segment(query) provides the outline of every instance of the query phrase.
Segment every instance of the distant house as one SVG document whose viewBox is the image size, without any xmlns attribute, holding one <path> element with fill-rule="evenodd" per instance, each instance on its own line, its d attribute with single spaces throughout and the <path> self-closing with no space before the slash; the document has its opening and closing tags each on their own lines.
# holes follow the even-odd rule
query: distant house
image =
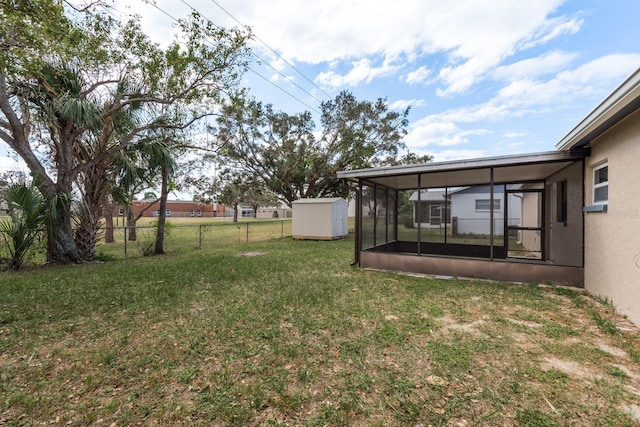
<svg viewBox="0 0 640 427">
<path fill-rule="evenodd" d="M 417 191 L 412 194 L 409 199 L 414 205 L 412 206 L 414 227 L 436 228 L 442 227 L 446 224 L 450 224 L 451 212 L 451 207 L 450 198 L 443 189 L 426 189 L 419 192 Z"/>
<path fill-rule="evenodd" d="M 216 204 L 207 204 L 189 201 L 172 200 L 174 201 L 167 201 L 166 216 L 171 217 L 224 217 L 226 209 L 224 205 Z M 157 217 L 160 213 L 160 201 L 154 202 L 151 200 L 145 200 L 141 201 L 134 201 L 132 205 L 134 216 L 137 216 L 144 208 L 143 217 Z M 117 206 L 114 210 L 114 216 L 124 216 L 126 210 L 121 206 Z"/>
<path fill-rule="evenodd" d="M 421 227 L 436 228 L 449 227 L 452 234 L 488 235 L 491 231 L 491 226 L 489 221 L 491 204 L 493 204 L 493 213 L 494 229 L 500 231 L 505 218 L 504 210 L 509 209 L 508 220 L 511 224 L 520 224 L 521 200 L 512 198 L 511 203 L 505 203 L 504 192 L 504 185 L 495 185 L 493 202 L 490 195 L 491 187 L 484 185 L 446 189 L 428 189 L 413 193 L 409 199 L 413 204 L 414 227 L 418 227 L 418 221 Z"/>
<path fill-rule="evenodd" d="M 446 275 L 476 277 L 512 281 L 553 283 L 585 287 L 588 292 L 610 299 L 622 313 L 640 326 L 640 177 L 640 68 L 616 89 L 556 145 L 558 151 L 455 161 L 338 172 L 338 176 L 358 184 L 356 226 L 356 261 L 362 267 Z M 446 227 L 454 227 L 454 218 L 477 216 L 485 237 L 473 240 L 432 229 L 439 221 Z M 415 230 L 407 230 L 400 220 L 398 212 L 407 211 L 400 205 L 406 193 L 421 195 L 410 202 L 424 202 L 422 212 L 414 209 Z M 378 205 L 396 207 L 381 214 Z M 459 221 L 458 232 L 463 236 L 464 225 Z M 450 217 L 442 213 L 442 209 L 451 211 Z"/>
<path fill-rule="evenodd" d="M 292 210 L 290 208 L 282 206 L 278 207 L 273 206 L 271 207 L 260 207 L 256 214 L 256 218 L 260 219 L 281 218 L 291 218 L 292 214 Z"/>
</svg>

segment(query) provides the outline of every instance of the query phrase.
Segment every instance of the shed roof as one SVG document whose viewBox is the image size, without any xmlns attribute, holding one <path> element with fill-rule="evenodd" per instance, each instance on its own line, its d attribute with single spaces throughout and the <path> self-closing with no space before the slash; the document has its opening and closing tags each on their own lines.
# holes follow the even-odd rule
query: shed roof
<svg viewBox="0 0 640 427">
<path fill-rule="evenodd" d="M 334 203 L 340 201 L 347 203 L 344 199 L 335 197 L 337 198 L 307 198 L 299 199 L 291 203 L 294 204 L 329 204 Z"/>
</svg>

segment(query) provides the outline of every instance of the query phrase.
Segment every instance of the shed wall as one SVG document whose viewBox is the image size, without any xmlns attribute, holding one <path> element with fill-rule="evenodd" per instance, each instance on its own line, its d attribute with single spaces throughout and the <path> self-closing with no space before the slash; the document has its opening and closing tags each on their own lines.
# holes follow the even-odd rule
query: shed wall
<svg viewBox="0 0 640 427">
<path fill-rule="evenodd" d="M 301 200 L 292 204 L 293 217 L 292 222 L 292 232 L 293 238 L 302 239 L 336 239 L 344 237 L 348 234 L 347 220 L 348 218 L 348 206 L 347 202 L 341 199 L 317 199 L 313 200 Z"/>
</svg>

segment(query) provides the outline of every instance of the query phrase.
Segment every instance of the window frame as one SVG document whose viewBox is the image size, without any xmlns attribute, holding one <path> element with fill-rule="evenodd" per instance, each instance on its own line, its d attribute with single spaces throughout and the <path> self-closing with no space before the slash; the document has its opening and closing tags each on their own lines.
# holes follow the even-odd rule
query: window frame
<svg viewBox="0 0 640 427">
<path fill-rule="evenodd" d="M 557 183 L 557 212 L 556 221 L 560 223 L 564 223 L 566 225 L 568 218 L 568 180 L 564 179 Z"/>
<path fill-rule="evenodd" d="M 593 186 L 592 191 L 592 200 L 594 205 L 608 205 L 608 188 L 609 184 L 608 175 L 608 162 L 605 162 L 598 165 L 593 168 L 592 179 Z M 597 172 L 606 168 L 607 170 L 607 180 L 603 182 L 596 183 L 596 176 Z M 596 195 L 596 191 L 601 188 L 607 187 L 607 198 L 604 200 L 597 200 Z"/>
<path fill-rule="evenodd" d="M 491 210 L 491 199 L 475 199 L 474 202 L 475 211 L 478 212 L 490 212 Z M 493 201 L 493 211 L 496 212 L 500 212 L 501 210 L 501 199 L 499 198 L 494 198 Z M 478 206 L 478 202 L 486 202 L 488 206 L 487 208 L 479 208 Z"/>
</svg>

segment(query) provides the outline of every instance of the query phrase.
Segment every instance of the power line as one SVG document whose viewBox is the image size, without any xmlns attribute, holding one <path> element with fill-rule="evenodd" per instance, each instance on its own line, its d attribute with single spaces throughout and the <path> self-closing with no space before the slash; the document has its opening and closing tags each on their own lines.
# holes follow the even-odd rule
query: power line
<svg viewBox="0 0 640 427">
<path fill-rule="evenodd" d="M 318 102 L 322 102 L 321 100 L 301 86 L 294 81 L 272 65 L 267 61 L 254 52 L 251 52 L 252 55 L 256 57 L 259 61 L 263 63 L 281 76 L 290 83 L 311 97 Z M 184 0 L 181 0 L 185 5 L 201 15 L 208 21 L 216 27 L 221 28 L 216 24 L 209 18 Z M 272 50 L 279 57 L 288 64 L 295 70 L 313 84 L 315 84 L 294 67 L 290 64 L 276 52 Z M 274 84 L 274 85 L 288 94 L 284 89 L 269 80 L 270 83 Z M 243 27 L 247 27 L 245 26 L 230 15 L 237 22 Z M 302 103 L 310 108 L 306 103 Z M 299 101 L 300 99 L 293 97 Z M 257 36 L 255 37 L 259 40 Z M 227 14 L 229 13 L 225 11 Z M 323 91 L 325 94 L 327 93 Z"/>
<path fill-rule="evenodd" d="M 274 54 L 299 74 L 307 81 L 323 93 L 329 98 L 332 97 L 327 92 L 310 79 L 296 67 L 279 54 L 279 53 L 270 46 L 257 35 L 255 35 L 255 38 L 271 51 Z M 243 27 L 248 27 L 241 22 L 233 15 L 223 7 L 215 0 L 211 0 L 211 1 L 236 22 Z"/>
<path fill-rule="evenodd" d="M 249 66 L 246 68 L 253 73 L 278 89 L 293 99 L 297 101 L 309 109 L 318 114 L 321 114 L 318 110 L 280 86 L 278 85 Z M 178 19 L 163 9 L 153 2 L 147 2 L 150 4 L 160 12 L 176 23 L 180 23 Z M 209 21 L 213 25 L 218 28 L 222 28 L 216 24 L 197 10 L 183 0 L 180 0 L 186 5 Z M 303 88 L 293 82 L 290 82 L 312 97 L 321 103 L 316 97 L 308 92 Z M 290 81 L 289 79 L 273 67 L 269 65 L 272 68 L 277 72 L 282 75 Z M 252 54 L 260 60 L 262 59 L 252 52 Z M 114 8 L 113 9 L 122 15 L 123 13 Z M 213 45 L 209 40 L 208 42 L 212 47 Z M 108 12 L 115 17 L 110 11 Z"/>
<path fill-rule="evenodd" d="M 258 73 L 249 67 L 248 66 L 249 70 L 253 71 L 256 75 L 260 77 L 269 83 L 273 85 L 285 93 L 289 96 L 301 103 L 314 112 L 318 114 L 322 114 L 318 110 L 310 106 L 306 103 L 297 97 L 276 84 L 272 81 L 264 76 Z"/>
</svg>

